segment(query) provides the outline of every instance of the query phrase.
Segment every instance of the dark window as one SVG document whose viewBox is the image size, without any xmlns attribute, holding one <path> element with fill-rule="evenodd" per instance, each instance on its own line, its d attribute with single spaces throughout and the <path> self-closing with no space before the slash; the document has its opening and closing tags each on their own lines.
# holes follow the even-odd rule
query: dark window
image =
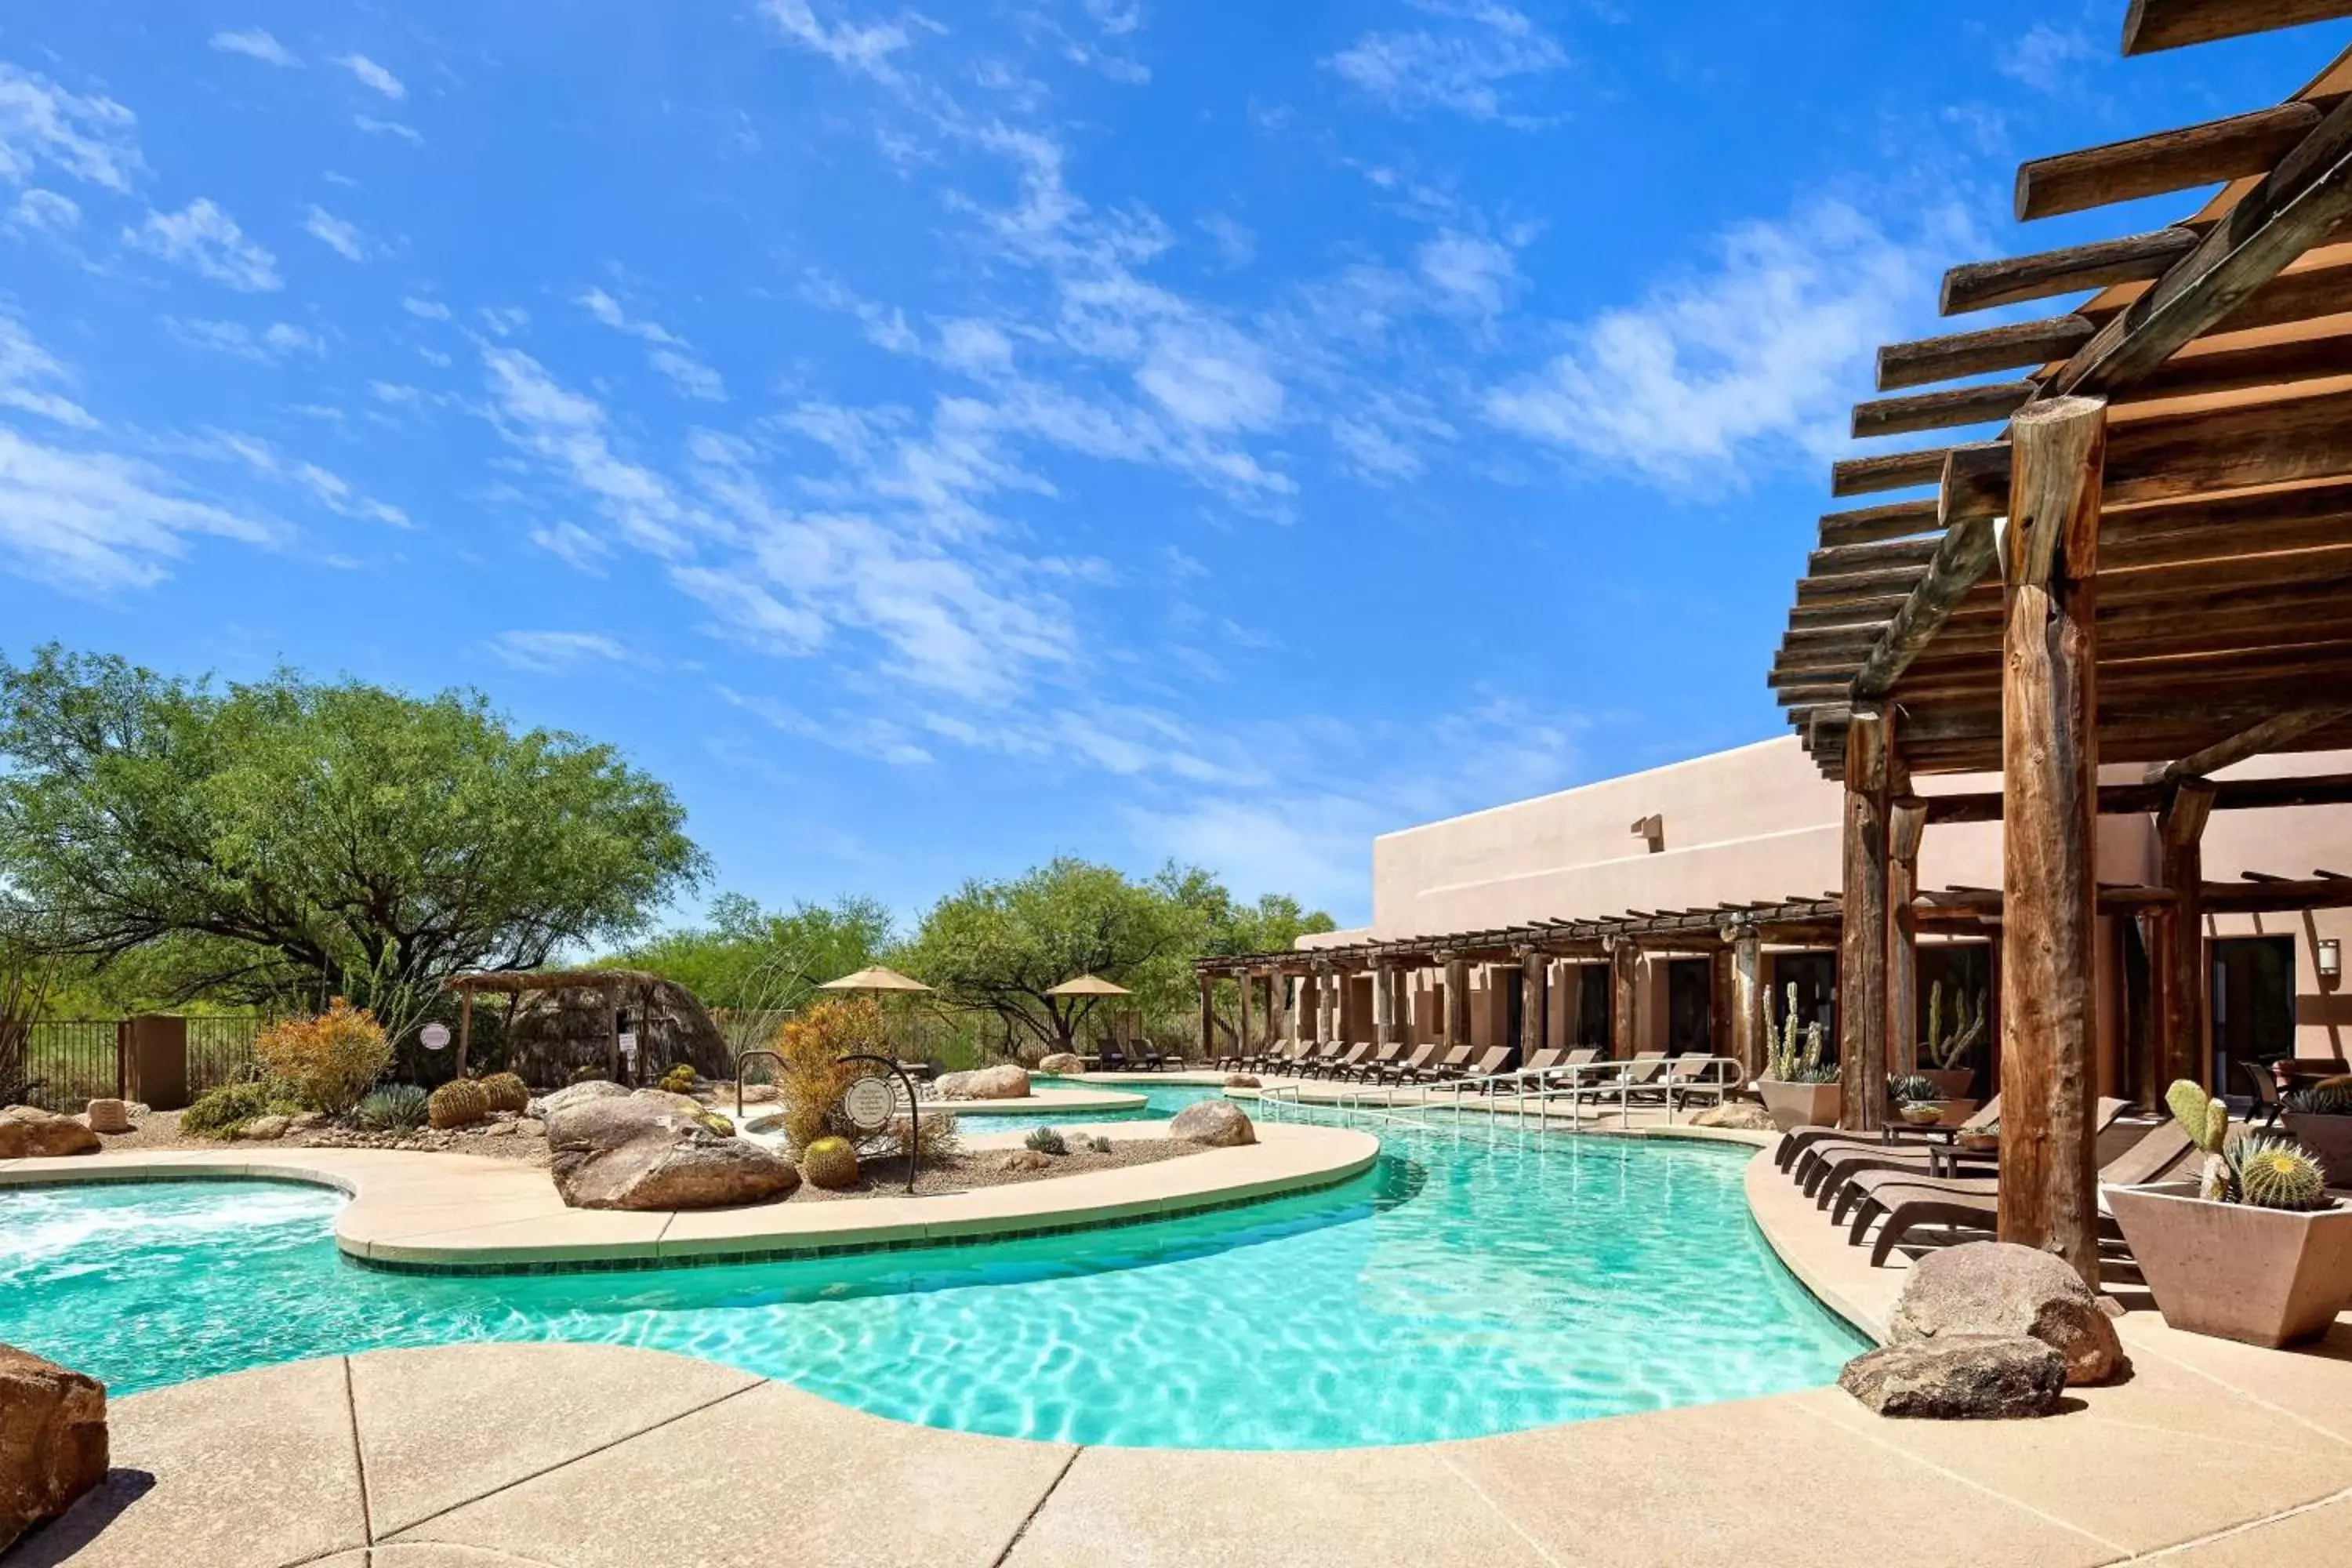
<svg viewBox="0 0 2352 1568">
<path fill-rule="evenodd" d="M 1678 959 L 1670 961 L 1667 971 L 1668 1009 L 1668 1049 L 1671 1054 L 1708 1053 L 1711 1046 L 1711 965 L 1706 959 Z"/>
<path fill-rule="evenodd" d="M 1920 1042 L 1916 1065 L 1926 1070 L 1942 1067 L 1930 1046 L 1928 1033 L 1931 1007 L 1937 1012 L 1936 1026 L 1947 1043 L 1961 1033 L 1958 1021 L 1964 1011 L 1971 1026 L 1990 1009 L 1991 999 L 1991 948 L 1989 943 L 1922 943 L 1917 950 L 1916 1038 Z M 1992 1047 L 1990 1020 L 1987 1017 L 1951 1070 L 1984 1068 L 1989 1063 Z"/>
<path fill-rule="evenodd" d="M 1572 1046 L 1608 1048 L 1611 1043 L 1611 973 L 1607 964 L 1588 963 L 1578 966 L 1579 978 L 1577 1023 Z"/>
<path fill-rule="evenodd" d="M 2233 1063 L 2262 1062 L 2293 1055 L 2294 1043 L 2295 959 L 2293 937 L 2214 939 L 2210 944 L 2212 1031 L 2217 1083 L 2225 1086 L 2222 1092 L 2235 1092 L 2241 1086 Z"/>
</svg>

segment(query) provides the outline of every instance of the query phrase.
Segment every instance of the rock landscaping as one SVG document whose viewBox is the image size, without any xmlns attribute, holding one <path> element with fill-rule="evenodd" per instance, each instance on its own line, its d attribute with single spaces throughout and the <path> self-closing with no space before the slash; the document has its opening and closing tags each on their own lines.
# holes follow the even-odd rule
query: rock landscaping
<svg viewBox="0 0 2352 1568">
<path fill-rule="evenodd" d="M 568 1206 L 638 1210 L 691 1209 L 759 1203 L 788 1195 L 801 1184 L 801 1174 L 790 1161 L 762 1145 L 735 1136 L 732 1126 L 688 1098 L 651 1089 L 580 1095 L 586 1084 L 541 1100 L 555 1186 Z"/>
<path fill-rule="evenodd" d="M 80 1121 L 50 1113 L 27 1105 L 15 1105 L 0 1110 L 0 1160 L 56 1157 L 96 1153 L 104 1146 L 98 1135 Z"/>
<path fill-rule="evenodd" d="M 1766 1131 L 1776 1131 L 1778 1125 L 1762 1105 L 1754 1102 L 1734 1100 L 1699 1111 L 1691 1117 L 1688 1124 L 1694 1127 Z"/>
<path fill-rule="evenodd" d="M 1208 1100 L 1188 1106 L 1171 1120 L 1169 1130 L 1171 1138 L 1208 1147 L 1234 1147 L 1255 1143 L 1255 1126 L 1234 1103 L 1221 1100 Z"/>
<path fill-rule="evenodd" d="M 13 1347 L 0 1345 L 0 1554 L 4 1554 L 29 1527 L 57 1516 L 104 1479 L 110 1467 L 105 1386 L 95 1379 Z"/>
<path fill-rule="evenodd" d="M 965 1072 L 948 1073 L 940 1077 L 932 1085 L 937 1098 L 944 1101 L 1022 1099 L 1031 1096 L 1029 1071 L 1017 1065 L 1008 1063 Z"/>
<path fill-rule="evenodd" d="M 1070 1076 L 1084 1072 L 1084 1064 L 1079 1057 L 1072 1053 L 1057 1052 L 1044 1057 L 1038 1064 L 1038 1071 L 1052 1076 Z"/>
<path fill-rule="evenodd" d="M 1999 1242 L 1976 1242 L 1930 1252 L 1912 1268 L 1888 1325 L 1890 1344 L 1900 1345 L 1964 1337 L 2024 1337 L 2047 1344 L 2062 1357 L 2069 1385 L 2099 1384 L 2127 1375 L 2131 1369 L 2114 1323 L 2096 1297 L 2062 1260 L 2031 1247 Z"/>
<path fill-rule="evenodd" d="M 1932 1341 L 1893 1344 L 1864 1353 L 1847 1363 L 1839 1379 L 1840 1386 L 1875 1413 L 1888 1417 L 1938 1419 L 2002 1419 L 2046 1415 L 2057 1409 L 2067 1380 L 2065 1362 L 2056 1350 L 2035 1339 L 2011 1336 L 1957 1335 Z"/>
</svg>

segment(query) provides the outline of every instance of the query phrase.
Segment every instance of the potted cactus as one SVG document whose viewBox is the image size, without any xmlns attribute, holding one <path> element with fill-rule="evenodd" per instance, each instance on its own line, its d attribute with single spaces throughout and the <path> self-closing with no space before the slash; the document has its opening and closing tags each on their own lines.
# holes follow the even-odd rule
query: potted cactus
<svg viewBox="0 0 2352 1568">
<path fill-rule="evenodd" d="M 1941 1122 L 1946 1108 L 1935 1083 L 1923 1075 L 1915 1073 L 1889 1077 L 1889 1099 L 1897 1119 L 1909 1125 L 1918 1127 L 1934 1126 Z"/>
<path fill-rule="evenodd" d="M 1807 1026 L 1801 1036 L 1797 1016 L 1797 986 L 1792 983 L 1787 988 L 1787 1005 L 1776 1036 L 1769 1041 L 1766 1068 L 1755 1085 L 1777 1127 L 1785 1131 L 1801 1126 L 1829 1126 L 1837 1124 L 1842 1111 L 1842 1087 L 1836 1064 L 1823 1061 L 1823 1033 L 1819 1021 Z"/>
<path fill-rule="evenodd" d="M 2297 1343 L 2324 1334 L 2352 1297 L 2352 1208 L 2328 1197 L 2320 1162 L 2290 1137 L 2230 1127 L 2227 1107 L 2192 1081 L 2181 1080 L 2168 1092 L 2167 1104 L 2204 1157 L 2195 1181 L 2108 1189 L 2105 1194 L 2166 1321 L 2177 1329 L 2272 1347 Z"/>
<path fill-rule="evenodd" d="M 2321 1080 L 2285 1098 L 2283 1120 L 2289 1135 L 2318 1157 L 2330 1186 L 2352 1189 L 2352 1078 L 2340 1076 Z"/>
<path fill-rule="evenodd" d="M 1935 1084 L 1940 1097 L 1949 1105 L 1961 1104 L 1960 1111 L 1945 1124 L 1956 1124 L 1975 1109 L 1975 1100 L 1964 1100 L 1975 1079 L 1975 1070 L 1966 1065 L 1969 1055 L 1984 1037 L 1989 1023 L 1989 1003 L 1981 992 L 1971 997 L 1956 987 L 1952 1018 L 1948 1031 L 1945 1021 L 1943 984 L 1939 980 L 1930 986 L 1927 1026 L 1918 1052 L 1922 1063 L 1917 1072 Z"/>
</svg>

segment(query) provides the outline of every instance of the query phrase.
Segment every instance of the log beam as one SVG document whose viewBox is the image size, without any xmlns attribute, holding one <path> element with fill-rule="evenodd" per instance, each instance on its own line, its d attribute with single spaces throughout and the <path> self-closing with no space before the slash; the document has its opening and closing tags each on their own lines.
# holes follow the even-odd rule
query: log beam
<svg viewBox="0 0 2352 1568">
<path fill-rule="evenodd" d="M 2332 706 L 2294 710 L 2279 714 L 2163 766 L 2149 782 L 2168 784 L 2189 779 L 2200 779 L 2236 763 L 2276 748 L 2312 731 L 2335 722 L 2352 712 L 2352 708 Z"/>
<path fill-rule="evenodd" d="M 1751 929 L 1727 933 L 1731 957 L 1732 1034 L 1731 1052 L 1750 1079 L 1760 1075 L 1766 1064 L 1767 1001 L 1762 974 L 1762 942 L 1759 934 Z"/>
<path fill-rule="evenodd" d="M 1444 1043 L 1449 1051 L 1471 1044 L 1469 997 L 1469 963 L 1456 956 L 1446 963 L 1444 973 Z"/>
<path fill-rule="evenodd" d="M 2029 162 L 2019 167 L 2014 194 L 2015 217 L 2026 221 L 2268 173 L 2322 121 L 2321 108 L 2308 101 L 2291 102 Z"/>
<path fill-rule="evenodd" d="M 1213 991 L 1214 980 L 1213 974 L 1203 971 L 1199 976 L 1199 1038 L 1202 1058 L 1213 1063 L 1223 1054 L 1215 1050 Z"/>
<path fill-rule="evenodd" d="M 2192 780 L 2174 787 L 2158 820 L 2160 884 L 2174 896 L 2174 905 L 2154 922 L 2163 947 L 2150 954 L 2153 968 L 2160 967 L 2157 1050 L 2158 1093 L 2178 1079 L 2208 1083 L 2205 1044 L 2207 994 L 2203 945 L 2204 925 L 2201 835 L 2215 803 L 2217 789 L 2210 782 Z"/>
<path fill-rule="evenodd" d="M 1943 472 L 1945 448 L 1923 450 L 1835 460 L 1832 468 L 1832 494 L 1840 498 L 1937 483 Z"/>
<path fill-rule="evenodd" d="M 2122 54 L 2132 56 L 2352 16 L 2352 0 L 2132 0 L 2123 25 Z"/>
<path fill-rule="evenodd" d="M 1640 1037 L 1638 1026 L 1639 949 L 1630 939 L 1614 939 L 1609 946 L 1610 975 L 1612 989 L 1610 1016 L 1612 1058 L 1629 1061 L 1638 1053 Z"/>
<path fill-rule="evenodd" d="M 1916 796 L 1906 795 L 1894 802 L 1889 827 L 1889 867 L 1886 932 L 1887 958 L 1886 1026 L 1888 1056 L 1895 1074 L 1907 1075 L 1917 1071 L 1917 921 L 1918 862 L 1927 818 L 1927 802 Z"/>
<path fill-rule="evenodd" d="M 2097 326 L 2084 316 L 2069 314 L 1990 329 L 1885 345 L 1877 352 L 1876 384 L 1880 391 L 1892 391 L 1995 371 L 2037 366 L 2065 358 L 2094 336 Z"/>
<path fill-rule="evenodd" d="M 2003 259 L 1955 266 L 1944 275 L 1940 299 L 1941 314 L 1950 315 L 2118 284 L 2153 280 L 2196 247 L 2200 236 L 2194 229 L 2177 227 Z"/>
<path fill-rule="evenodd" d="M 2107 395 L 2126 386 L 2214 325 L 2352 215 L 2352 98 L 2347 98 L 2321 116 L 2312 104 L 2281 106 L 2303 110 L 2313 122 L 2259 184 L 2221 217 L 2192 250 L 2073 356 L 2052 381 L 2057 394 Z"/>
<path fill-rule="evenodd" d="M 1530 947 L 1519 951 L 1520 1024 L 1517 1066 L 1524 1068 L 1534 1050 L 1541 1048 L 1547 1038 L 1545 1026 L 1546 1008 L 1545 963 L 1541 954 Z"/>
<path fill-rule="evenodd" d="M 1895 772 L 1891 716 L 1873 709 L 1855 710 L 1848 725 L 1844 793 L 1843 929 L 1838 979 L 1839 1053 L 1843 1086 L 1841 1125 L 1855 1131 L 1873 1131 L 1884 1125 L 1887 1072 L 1886 1035 L 1889 811 Z"/>
<path fill-rule="evenodd" d="M 1850 435 L 1858 439 L 1990 423 L 2005 419 L 2033 398 L 2039 387 L 2032 381 L 2009 381 L 1866 401 L 1853 406 Z"/>
<path fill-rule="evenodd" d="M 2011 428 L 2016 455 L 2003 563 L 2009 603 L 2002 687 L 2002 767 L 2005 804 L 2002 966 L 2010 984 L 2000 1025 L 2002 1115 L 1998 1228 L 2000 1239 L 2048 1250 L 2063 1258 L 2095 1290 L 2099 1284 L 2094 1117 L 2097 1047 L 2095 944 L 2097 890 L 2093 870 L 2096 798 L 2095 640 L 2092 618 L 2106 410 L 2098 398 L 2064 398 L 2039 405 L 2021 415 Z"/>
</svg>

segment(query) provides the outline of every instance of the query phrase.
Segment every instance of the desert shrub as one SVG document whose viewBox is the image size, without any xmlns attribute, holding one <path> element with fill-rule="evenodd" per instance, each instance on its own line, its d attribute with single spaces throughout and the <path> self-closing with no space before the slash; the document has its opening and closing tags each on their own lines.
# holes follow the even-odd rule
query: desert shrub
<svg viewBox="0 0 2352 1568">
<path fill-rule="evenodd" d="M 573 1068 L 565 1079 L 567 1087 L 583 1082 L 609 1080 L 612 1076 L 604 1066 L 589 1064 Z"/>
<path fill-rule="evenodd" d="M 860 1069 L 842 1066 L 837 1059 L 844 1054 L 872 1049 L 885 1037 L 880 1009 L 870 998 L 821 1002 L 782 1025 L 773 1047 L 785 1063 L 778 1077 L 779 1096 L 783 1103 L 787 1140 L 793 1147 L 803 1148 L 830 1131 L 836 1100 Z"/>
<path fill-rule="evenodd" d="M 428 1116 L 435 1129 L 448 1129 L 466 1126 L 481 1121 L 490 1114 L 491 1103 L 489 1094 L 479 1080 L 457 1079 L 441 1085 L 433 1091 L 428 1100 Z"/>
<path fill-rule="evenodd" d="M 429 1114 L 428 1095 L 421 1087 L 399 1083 L 373 1090 L 362 1099 L 355 1114 L 360 1124 L 373 1131 L 393 1132 L 410 1131 L 425 1124 Z"/>
<path fill-rule="evenodd" d="M 1028 1149 L 1051 1155 L 1065 1155 L 1068 1152 L 1066 1140 L 1059 1131 L 1049 1126 L 1037 1126 L 1025 1136 L 1024 1144 Z"/>
<path fill-rule="evenodd" d="M 916 1152 L 920 1162 L 932 1163 L 956 1155 L 961 1149 L 957 1119 L 952 1113 L 927 1107 L 919 1117 L 919 1141 Z M 887 1132 L 901 1154 L 906 1152 L 910 1136 L 909 1117 L 898 1116 L 891 1123 Z"/>
<path fill-rule="evenodd" d="M 479 1081 L 490 1102 L 492 1111 L 521 1112 L 527 1108 L 532 1096 L 529 1088 L 518 1075 L 510 1072 L 499 1072 L 483 1077 Z"/>
<path fill-rule="evenodd" d="M 691 1065 L 682 1063 L 671 1067 L 660 1079 L 658 1087 L 665 1091 L 677 1094 L 690 1094 L 698 1080 L 698 1075 Z"/>
<path fill-rule="evenodd" d="M 388 1067 L 394 1053 L 383 1029 L 366 1008 L 354 1009 L 338 997 L 326 1012 L 311 1017 L 285 1020 L 262 1031 L 255 1043 L 255 1056 L 265 1074 L 289 1086 L 295 1098 L 308 1108 L 337 1116 L 349 1111 Z"/>
<path fill-rule="evenodd" d="M 189 1135 L 216 1139 L 233 1138 L 246 1124 L 264 1115 L 292 1115 L 304 1109 L 285 1085 L 261 1081 L 244 1081 L 223 1086 L 203 1095 L 180 1114 L 180 1130 Z"/>
</svg>

